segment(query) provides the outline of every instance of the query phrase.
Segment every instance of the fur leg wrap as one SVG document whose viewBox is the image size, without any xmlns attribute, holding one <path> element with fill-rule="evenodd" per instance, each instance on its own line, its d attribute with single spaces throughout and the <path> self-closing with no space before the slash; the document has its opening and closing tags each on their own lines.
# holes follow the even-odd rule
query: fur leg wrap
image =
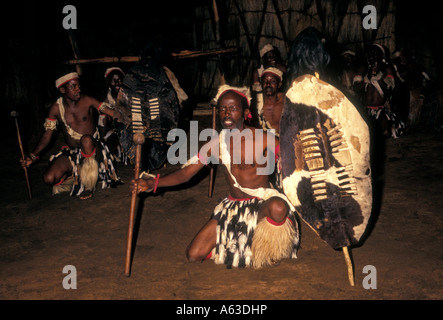
<svg viewBox="0 0 443 320">
<path fill-rule="evenodd" d="M 270 265 L 284 258 L 290 258 L 291 256 L 294 245 L 298 240 L 296 230 L 288 218 L 282 225 L 278 225 L 270 223 L 267 218 L 263 218 L 257 225 L 255 231 L 252 244 L 253 264 L 253 268 L 258 269 Z"/>
<path fill-rule="evenodd" d="M 90 156 L 92 157 L 84 158 L 82 163 L 79 167 L 79 171 L 78 169 L 80 180 L 84 187 L 86 191 L 94 191 L 98 180 L 98 172 L 99 168 L 98 166 L 98 162 L 96 161 L 94 156 Z"/>
</svg>

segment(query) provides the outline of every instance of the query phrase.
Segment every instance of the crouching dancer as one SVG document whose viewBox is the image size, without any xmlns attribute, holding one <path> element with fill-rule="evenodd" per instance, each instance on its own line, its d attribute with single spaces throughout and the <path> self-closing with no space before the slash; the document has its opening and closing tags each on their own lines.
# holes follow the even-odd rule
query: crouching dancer
<svg viewBox="0 0 443 320">
<path fill-rule="evenodd" d="M 79 78 L 78 74 L 74 72 L 65 75 L 56 80 L 56 86 L 62 96 L 50 107 L 49 114 L 44 123 L 45 131 L 34 150 L 28 157 L 21 161 L 22 166 L 29 166 L 38 159 L 39 155 L 50 143 L 55 130 L 60 127 L 65 139 L 66 146 L 58 153 L 50 157 L 50 164 L 43 176 L 44 182 L 49 185 L 53 186 L 53 194 L 71 190 L 71 196 L 78 195 L 82 200 L 92 197 L 97 183 L 100 179 L 103 188 L 119 184 L 120 180 L 117 176 L 109 150 L 100 138 L 96 123 L 96 111 L 103 112 L 115 118 L 113 110 L 109 109 L 105 103 L 101 103 L 92 97 L 81 94 Z"/>
<path fill-rule="evenodd" d="M 253 267 L 258 269 L 268 265 L 275 265 L 283 258 L 295 258 L 299 245 L 299 231 L 293 207 L 284 195 L 269 186 L 269 177 L 272 172 L 264 170 L 267 165 L 261 156 L 275 164 L 278 147 L 275 137 L 271 133 L 263 134 L 263 130 L 245 126 L 244 119 L 249 115 L 249 89 L 221 86 L 216 97 L 218 112 L 223 130 L 217 139 L 212 139 L 200 149 L 201 153 L 191 159 L 180 169 L 165 176 L 153 178 L 145 175 L 140 179 L 131 181 L 131 192 L 149 192 L 158 188 L 178 185 L 187 181 L 208 163 L 219 163 L 213 160 L 220 159 L 229 189 L 229 195 L 217 205 L 210 219 L 197 234 L 188 247 L 186 253 L 188 260 L 192 262 L 212 259 L 218 264 L 226 264 L 227 268 L 236 267 Z M 236 140 L 235 132 L 239 133 L 240 140 Z"/>
</svg>

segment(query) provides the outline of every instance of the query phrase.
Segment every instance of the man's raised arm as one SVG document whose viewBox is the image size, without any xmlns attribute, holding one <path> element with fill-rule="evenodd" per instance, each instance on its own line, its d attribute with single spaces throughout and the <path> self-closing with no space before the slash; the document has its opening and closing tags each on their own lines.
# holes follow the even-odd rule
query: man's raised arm
<svg viewBox="0 0 443 320">
<path fill-rule="evenodd" d="M 124 120 L 122 114 L 111 107 L 108 103 L 104 102 L 101 102 L 94 98 L 90 97 L 92 101 L 92 105 L 101 113 L 105 114 L 118 121 L 124 123 Z"/>
</svg>

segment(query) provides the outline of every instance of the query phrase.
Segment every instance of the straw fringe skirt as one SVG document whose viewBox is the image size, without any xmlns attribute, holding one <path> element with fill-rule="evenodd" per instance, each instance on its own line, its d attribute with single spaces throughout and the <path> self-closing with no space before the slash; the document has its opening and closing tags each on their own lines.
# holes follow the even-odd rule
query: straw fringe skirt
<svg viewBox="0 0 443 320">
<path fill-rule="evenodd" d="M 97 162 L 98 175 L 97 179 L 101 184 L 101 188 L 103 189 L 116 186 L 123 183 L 116 172 L 113 162 L 113 157 L 108 148 L 101 140 L 96 140 L 97 146 L 94 157 Z M 72 149 L 64 146 L 60 152 L 50 157 L 50 161 L 51 161 L 60 156 L 66 156 L 70 161 L 73 168 L 73 176 L 74 180 L 70 195 L 73 196 L 79 196 L 87 189 L 83 183 L 80 174 L 80 169 L 85 159 L 81 156 L 81 151 L 80 147 Z"/>
<path fill-rule="evenodd" d="M 213 216 L 218 222 L 216 230 L 217 234 L 217 239 L 215 248 L 213 249 L 211 258 L 217 264 L 226 264 L 228 269 L 235 267 L 241 268 L 254 266 L 254 259 L 253 248 L 254 236 L 258 223 L 258 212 L 264 200 L 258 198 L 242 199 L 234 199 L 229 197 L 222 200 L 220 204 L 215 207 Z M 293 236 L 285 246 L 290 249 L 287 249 L 283 258 L 296 258 L 296 253 L 299 247 L 299 238 L 298 225 L 295 219 L 294 213 L 290 212 L 288 219 L 291 223 L 284 224 L 283 228 L 292 228 L 291 235 Z M 260 267 L 265 266 L 261 262 Z M 274 237 L 270 233 L 269 237 Z"/>
</svg>

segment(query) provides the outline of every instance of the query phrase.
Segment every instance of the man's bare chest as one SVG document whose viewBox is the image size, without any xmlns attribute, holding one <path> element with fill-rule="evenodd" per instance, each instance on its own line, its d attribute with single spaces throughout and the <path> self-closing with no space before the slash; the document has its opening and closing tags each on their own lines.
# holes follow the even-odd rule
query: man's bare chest
<svg viewBox="0 0 443 320">
<path fill-rule="evenodd" d="M 283 103 L 278 103 L 274 104 L 269 104 L 264 106 L 263 110 L 263 114 L 266 120 L 272 123 L 278 123 L 280 120 L 281 115 L 283 108 Z"/>
<path fill-rule="evenodd" d="M 262 145 L 257 146 L 252 143 L 246 143 L 248 142 L 243 140 L 241 144 L 242 148 L 232 148 L 230 154 L 231 155 L 230 160 L 230 166 L 233 172 L 238 171 L 246 171 L 257 168 L 262 166 L 258 164 L 256 156 L 263 157 L 265 152 L 262 149 Z"/>
<path fill-rule="evenodd" d="M 70 126 L 74 126 L 74 127 L 87 125 L 92 124 L 94 120 L 94 116 L 92 112 L 90 107 L 86 108 L 65 108 L 65 111 L 64 115 L 66 123 Z"/>
</svg>

